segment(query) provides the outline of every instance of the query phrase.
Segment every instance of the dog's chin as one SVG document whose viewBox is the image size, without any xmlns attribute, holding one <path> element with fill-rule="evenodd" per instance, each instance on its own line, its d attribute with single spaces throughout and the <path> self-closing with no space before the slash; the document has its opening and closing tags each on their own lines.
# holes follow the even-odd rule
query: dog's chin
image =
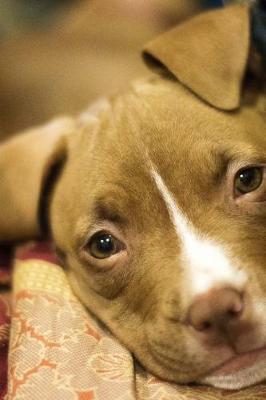
<svg viewBox="0 0 266 400">
<path fill-rule="evenodd" d="M 234 357 L 196 382 L 198 383 L 210 385 L 214 387 L 222 389 L 235 390 L 241 389 L 266 381 L 266 347 L 246 353 Z"/>
<path fill-rule="evenodd" d="M 238 390 L 252 386 L 266 381 L 266 346 L 262 348 L 237 355 L 229 358 L 224 362 L 204 373 L 195 370 L 192 364 L 191 369 L 187 365 L 185 370 L 182 368 L 184 365 L 178 367 L 178 363 L 173 362 L 173 358 L 167 366 L 163 358 L 160 360 L 156 357 L 154 357 L 154 353 L 151 351 L 148 358 L 146 353 L 145 362 L 141 363 L 152 373 L 156 375 L 161 379 L 173 382 L 177 384 L 185 385 L 194 384 L 206 385 L 225 390 Z M 210 358 L 205 364 L 211 363 L 211 353 Z M 150 361 L 147 363 L 147 358 Z"/>
</svg>

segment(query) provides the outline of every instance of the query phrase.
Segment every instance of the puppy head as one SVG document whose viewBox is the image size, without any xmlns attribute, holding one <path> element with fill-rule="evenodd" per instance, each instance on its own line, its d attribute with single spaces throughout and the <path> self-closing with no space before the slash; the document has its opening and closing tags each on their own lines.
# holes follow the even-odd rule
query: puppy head
<svg viewBox="0 0 266 400">
<path fill-rule="evenodd" d="M 31 192 L 28 205 L 35 210 L 23 224 L 31 227 L 26 236 L 34 234 L 40 230 L 37 219 L 39 203 L 46 212 L 52 236 L 63 260 L 71 284 L 77 296 L 135 355 L 146 368 L 160 377 L 178 383 L 201 382 L 233 389 L 247 386 L 266 378 L 265 359 L 266 334 L 265 330 L 266 318 L 265 298 L 266 294 L 266 151 L 265 116 L 257 106 L 259 102 L 240 106 L 240 97 L 230 95 L 230 100 L 218 104 L 219 95 L 201 100 L 203 86 L 190 85 L 191 92 L 185 85 L 167 77 L 159 76 L 135 85 L 125 94 L 109 101 L 95 117 L 76 122 L 60 131 L 57 136 L 65 138 L 46 147 L 42 144 L 46 137 L 39 137 L 39 149 L 48 162 L 35 162 L 28 174 L 40 177 Z M 0 217 L 14 215 L 7 225 L 1 224 L 1 239 L 7 230 L 10 240 L 26 235 L 18 226 L 22 201 L 14 200 L 15 190 L 9 195 L 9 186 L 15 187 L 18 177 L 12 174 L 13 183 L 7 176 L 1 190 L 1 197 L 6 199 Z M 210 14 L 221 30 L 221 13 L 225 13 L 222 26 L 225 34 L 230 34 L 225 21 L 240 17 L 235 9 L 241 10 L 243 27 L 249 29 L 247 9 L 236 7 Z M 241 65 L 232 72 L 232 80 L 240 93 L 248 56 L 245 51 Z M 248 49 L 248 33 L 237 28 L 240 43 L 244 40 L 243 48 Z M 52 180 L 51 167 L 61 159 L 61 169 Z M 204 14 L 193 21 L 205 28 L 206 20 Z M 25 164 L 12 165 L 24 177 Z M 1 148 L 3 161 L 10 148 L 8 143 Z M 32 148 L 28 147 L 22 159 L 29 158 Z M 232 45 L 235 49 L 236 34 L 233 30 Z M 49 194 L 44 202 L 40 200 L 49 188 Z M 230 62 L 238 63 L 233 52 Z M 209 57 L 208 63 L 221 62 Z M 22 196 L 28 187 L 21 185 Z M 234 112 L 221 111 L 238 107 Z"/>
</svg>

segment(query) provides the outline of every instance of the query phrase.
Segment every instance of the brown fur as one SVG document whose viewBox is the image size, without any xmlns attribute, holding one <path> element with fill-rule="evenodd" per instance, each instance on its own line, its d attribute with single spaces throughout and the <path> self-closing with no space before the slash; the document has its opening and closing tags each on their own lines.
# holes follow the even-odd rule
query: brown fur
<svg viewBox="0 0 266 400">
<path fill-rule="evenodd" d="M 257 106 L 266 99 L 264 93 L 256 92 L 255 100 L 230 112 L 223 111 L 224 105 L 213 104 L 210 84 L 207 100 L 211 105 L 203 101 L 172 77 L 158 76 L 134 84 L 127 92 L 105 102 L 94 116 L 89 112 L 81 118 L 57 125 L 55 135 L 65 139 L 42 146 L 47 140 L 46 134 L 38 139 L 40 144 L 31 166 L 34 177 L 28 169 L 33 146 L 28 137 L 36 137 L 36 132 L 1 147 L 0 170 L 3 177 L 0 193 L 5 200 L 0 215 L 0 240 L 15 240 L 41 234 L 36 212 L 49 166 L 65 153 L 65 161 L 53 187 L 47 206 L 48 218 L 52 237 L 64 261 L 70 283 L 82 302 L 109 327 L 112 332 L 129 348 L 146 368 L 162 378 L 181 383 L 197 381 L 211 369 L 228 359 L 230 353 L 227 342 L 203 344 L 187 322 L 190 300 L 186 294 L 185 268 L 180 257 L 180 241 L 175 232 L 166 207 L 150 174 L 150 164 L 155 165 L 183 211 L 197 229 L 229 248 L 232 260 L 237 260 L 249 277 L 247 296 L 250 300 L 242 318 L 254 327 L 241 335 L 238 350 L 244 352 L 247 344 L 266 346 L 265 324 L 255 311 L 256 303 L 265 302 L 266 290 L 266 252 L 265 248 L 266 226 L 266 177 L 260 190 L 237 199 L 233 195 L 233 177 L 239 167 L 255 163 L 266 164 L 265 114 Z M 126 245 L 127 250 L 105 261 L 93 259 L 85 248 L 91 233 L 101 229 L 109 230 Z M 203 17 L 198 16 L 197 23 L 208 41 L 208 28 Z M 212 64 L 212 72 L 221 58 L 210 53 L 206 62 Z M 226 9 L 227 17 L 233 20 L 238 18 L 237 7 Z M 242 82 L 234 71 L 231 78 L 240 94 Z M 172 49 L 166 35 L 161 43 L 166 53 Z M 27 181 L 17 189 L 18 181 L 26 173 Z M 214 11 L 211 15 L 214 20 L 220 21 L 220 11 Z M 248 61 L 242 56 L 241 72 L 245 70 Z M 228 64 L 233 63 L 238 54 L 231 54 Z M 196 94 L 204 98 L 202 86 Z M 225 25 L 224 30 L 227 38 L 230 33 Z M 248 42 L 239 47 L 248 48 Z M 245 22 L 247 10 L 242 15 Z M 196 54 L 192 61 L 198 63 Z M 43 163 L 45 156 L 50 162 Z M 222 85 L 221 96 L 225 93 Z M 243 41 L 249 40 L 245 34 Z"/>
</svg>

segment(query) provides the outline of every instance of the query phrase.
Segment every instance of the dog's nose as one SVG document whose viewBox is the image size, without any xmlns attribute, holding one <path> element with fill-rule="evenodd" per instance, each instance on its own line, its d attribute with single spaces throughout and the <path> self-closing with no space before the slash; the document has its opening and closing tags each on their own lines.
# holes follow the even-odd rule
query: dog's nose
<svg viewBox="0 0 266 400">
<path fill-rule="evenodd" d="M 190 323 L 196 331 L 201 331 L 219 334 L 223 334 L 227 335 L 232 325 L 235 329 L 240 323 L 240 318 L 243 312 L 244 307 L 242 294 L 236 290 L 229 288 L 223 288 L 221 289 L 213 289 L 197 298 L 190 308 L 189 315 L 189 321 Z"/>
</svg>

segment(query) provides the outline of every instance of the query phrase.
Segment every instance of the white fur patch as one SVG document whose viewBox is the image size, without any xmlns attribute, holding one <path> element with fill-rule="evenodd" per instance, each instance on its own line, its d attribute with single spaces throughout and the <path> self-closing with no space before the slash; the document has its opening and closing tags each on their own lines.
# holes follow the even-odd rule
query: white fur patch
<svg viewBox="0 0 266 400">
<path fill-rule="evenodd" d="M 215 287 L 222 287 L 226 285 L 236 289 L 241 290 L 247 281 L 247 277 L 245 273 L 237 268 L 235 262 L 227 255 L 225 250 L 222 246 L 215 243 L 209 238 L 200 234 L 182 212 L 176 203 L 172 193 L 168 189 L 159 173 L 152 167 L 151 174 L 161 195 L 164 200 L 177 235 L 181 242 L 181 255 L 182 265 L 185 272 L 187 293 L 189 298 L 205 293 Z"/>
</svg>

